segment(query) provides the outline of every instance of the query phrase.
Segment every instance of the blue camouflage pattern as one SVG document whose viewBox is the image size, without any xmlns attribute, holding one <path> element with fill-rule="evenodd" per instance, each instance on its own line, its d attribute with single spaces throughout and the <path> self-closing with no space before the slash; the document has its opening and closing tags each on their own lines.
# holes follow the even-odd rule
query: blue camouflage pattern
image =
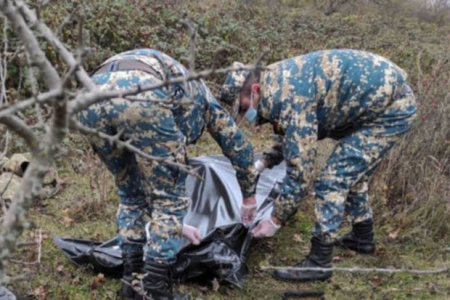
<svg viewBox="0 0 450 300">
<path fill-rule="evenodd" d="M 120 198 L 117 220 L 121 248 L 123 252 L 134 252 L 142 249 L 144 245 L 145 258 L 167 263 L 173 263 L 182 244 L 182 223 L 191 200 L 186 196 L 184 182 L 187 175 L 176 167 L 159 162 L 147 159 L 111 144 L 106 140 L 92 135 L 89 139 L 95 151 L 114 176 Z M 131 101 L 121 98 L 105 100 L 90 107 L 79 115 L 79 121 L 86 126 L 93 128 L 110 135 L 121 133 L 122 140 L 129 140 L 131 144 L 148 154 L 163 159 L 182 164 L 186 163 L 186 152 L 185 137 L 179 130 L 172 113 L 172 105 L 166 103 L 162 104 L 150 101 Z M 144 85 L 156 82 L 155 77 L 141 71 L 130 70 L 101 73 L 92 77 L 100 90 L 128 89 L 140 85 Z M 164 100 L 167 96 L 163 91 L 157 90 L 138 94 L 141 99 Z M 147 240 L 145 228 L 147 223 L 151 230 Z"/>
<path fill-rule="evenodd" d="M 368 203 L 368 182 L 376 167 L 384 156 L 401 136 L 409 130 L 416 116 L 417 109 L 414 95 L 407 82 L 407 73 L 386 58 L 363 51 L 342 49 L 319 51 L 281 61 L 268 66 L 268 70 L 262 72 L 260 77 L 261 95 L 258 112 L 261 119 L 272 123 L 275 133 L 281 136 L 280 141 L 263 154 L 263 159 L 270 168 L 285 159 L 287 166 L 286 176 L 283 181 L 281 194 L 275 203 L 273 215 L 282 221 L 286 221 L 296 210 L 300 201 L 306 196 L 308 187 L 311 182 L 317 147 L 317 140 L 331 138 L 340 140 L 314 184 L 316 221 L 314 234 L 333 239 L 340 224 L 345 211 L 355 223 L 372 218 L 372 212 Z"/>
<path fill-rule="evenodd" d="M 236 172 L 236 176 L 244 198 L 251 196 L 255 194 L 257 172 L 253 164 L 253 148 L 250 142 L 243 132 L 238 128 L 230 113 L 219 104 L 202 79 L 189 82 L 170 86 L 167 94 L 175 97 L 172 110 L 179 128 L 186 138 L 186 145 L 194 144 L 203 133 L 206 128 L 218 144 L 224 154 L 231 162 Z M 137 60 L 146 64 L 156 71 L 160 80 L 167 78 L 172 79 L 181 76 L 189 75 L 189 71 L 180 63 L 162 52 L 152 49 L 138 49 L 121 53 L 107 60 L 104 64 L 119 60 Z"/>
<path fill-rule="evenodd" d="M 228 72 L 225 81 L 220 90 L 219 95 L 219 100 L 224 103 L 230 106 L 232 118 L 236 119 L 239 112 L 239 104 L 240 92 L 243 85 L 246 79 L 250 72 L 249 70 L 240 70 L 238 71 L 234 71 Z M 235 62 L 232 64 L 232 68 L 240 68 L 245 65 L 239 62 Z"/>
<path fill-rule="evenodd" d="M 79 119 L 84 125 L 112 135 L 122 132 L 123 140 L 130 140 L 134 146 L 151 155 L 183 164 L 188 163 L 186 146 L 195 142 L 207 128 L 234 166 L 244 197 L 250 196 L 254 194 L 257 173 L 253 165 L 253 149 L 248 140 L 225 109 L 220 106 L 204 83 L 198 80 L 179 84 L 174 84 L 139 94 L 135 97 L 106 100 L 90 107 L 79 115 Z M 140 250 L 145 244 L 145 258 L 167 263 L 173 263 L 181 246 L 182 222 L 190 202 L 185 193 L 185 184 L 186 174 L 177 168 L 143 158 L 123 149 L 119 149 L 105 140 L 91 135 L 90 141 L 94 149 L 114 176 L 119 190 L 120 202 L 117 218 L 121 248 L 123 252 L 134 252 Z M 92 76 L 93 80 L 101 90 L 128 89 L 133 87 L 159 83 L 163 80 L 188 75 L 188 71 L 180 64 L 168 56 L 158 51 L 149 49 L 141 49 L 122 53 L 107 60 L 99 68 L 108 64 L 109 71 Z M 151 67 L 152 72 L 140 70 L 117 70 L 116 66 L 122 60 L 137 60 Z"/>
</svg>

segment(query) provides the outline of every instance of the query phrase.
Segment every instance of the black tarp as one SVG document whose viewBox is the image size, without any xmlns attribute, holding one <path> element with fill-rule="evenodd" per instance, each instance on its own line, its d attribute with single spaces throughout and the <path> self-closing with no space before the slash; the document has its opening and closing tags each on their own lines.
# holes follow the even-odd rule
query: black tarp
<svg viewBox="0 0 450 300">
<path fill-rule="evenodd" d="M 176 264 L 174 268 L 174 278 L 184 281 L 193 280 L 204 282 L 216 278 L 220 281 L 232 284 L 241 287 L 244 279 L 248 272 L 246 264 L 248 250 L 252 239 L 248 229 L 241 224 L 239 212 L 242 199 L 241 192 L 235 176 L 235 172 L 228 159 L 222 156 L 203 156 L 189 160 L 190 164 L 204 180 L 202 181 L 192 176 L 188 176 L 186 184 L 187 190 L 192 199 L 192 204 L 184 222 L 197 228 L 204 237 L 200 245 L 185 245 L 178 255 Z M 104 243 L 75 239 L 57 237 L 55 241 L 58 246 L 71 261 L 80 266 L 89 266 L 95 271 L 111 276 L 120 276 L 122 271 L 121 251 L 118 246 L 116 238 Z M 257 188 L 258 215 L 257 221 L 269 216 L 273 207 L 273 201 L 279 193 L 279 183 L 286 172 L 283 164 L 272 169 L 268 169 L 261 173 Z"/>
</svg>

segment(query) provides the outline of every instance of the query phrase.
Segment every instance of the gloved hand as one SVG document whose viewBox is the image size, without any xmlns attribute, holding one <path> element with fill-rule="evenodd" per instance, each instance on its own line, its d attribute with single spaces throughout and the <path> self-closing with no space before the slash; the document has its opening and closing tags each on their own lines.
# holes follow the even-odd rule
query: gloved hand
<svg viewBox="0 0 450 300">
<path fill-rule="evenodd" d="M 260 159 L 258 160 L 254 163 L 254 166 L 259 173 L 261 173 L 266 167 L 266 165 L 264 161 Z"/>
<path fill-rule="evenodd" d="M 253 236 L 256 238 L 261 238 L 274 236 L 277 231 L 281 228 L 281 225 L 276 225 L 270 216 L 268 219 L 265 219 L 261 221 L 260 222 L 252 231 Z"/>
<path fill-rule="evenodd" d="M 248 226 L 251 225 L 256 217 L 257 213 L 257 205 L 255 196 L 251 196 L 243 200 L 243 202 L 240 211 L 241 219 L 244 226 Z"/>
<path fill-rule="evenodd" d="M 200 233 L 197 228 L 194 227 L 186 224 L 183 224 L 182 233 L 182 235 L 190 241 L 190 243 L 194 244 L 195 245 L 199 245 L 201 241 L 202 238 Z"/>
</svg>

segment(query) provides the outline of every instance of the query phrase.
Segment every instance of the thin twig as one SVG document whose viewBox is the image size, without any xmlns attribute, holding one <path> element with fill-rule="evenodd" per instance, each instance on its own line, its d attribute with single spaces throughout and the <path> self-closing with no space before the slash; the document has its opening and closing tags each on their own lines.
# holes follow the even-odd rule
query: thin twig
<svg viewBox="0 0 450 300">
<path fill-rule="evenodd" d="M 41 48 L 36 36 L 34 35 L 32 31 L 27 25 L 21 14 L 21 7 L 13 5 L 10 1 L 2 1 L 3 5 L 0 8 L 11 24 L 15 32 L 22 41 L 26 49 L 29 54 L 32 65 L 38 67 L 44 81 L 50 90 L 54 89 L 60 85 L 60 79 L 56 70 L 47 58 Z"/>
<path fill-rule="evenodd" d="M 67 86 L 72 76 L 77 72 L 80 67 L 80 63 L 78 61 L 76 64 L 72 65 L 65 75 L 64 76 L 62 80 L 62 86 L 65 87 Z"/>
<path fill-rule="evenodd" d="M 3 61 L 0 62 L 0 70 L 1 90 L 0 103 L 7 103 L 6 93 L 6 89 L 7 67 L 7 58 L 8 42 L 8 38 L 7 34 L 8 24 L 7 19 L 8 18 L 4 17 L 3 22 L 3 34 L 4 42 Z"/>
<path fill-rule="evenodd" d="M 169 98 L 171 97 L 167 97 L 160 99 L 154 99 L 142 97 L 136 96 L 128 96 L 124 98 L 130 101 L 139 102 L 149 102 L 162 103 L 173 104 L 173 99 Z"/>
<path fill-rule="evenodd" d="M 162 157 L 158 157 L 150 155 L 144 152 L 138 148 L 132 145 L 130 141 L 124 141 L 126 142 L 120 140 L 121 134 L 120 132 L 114 136 L 108 135 L 98 130 L 87 127 L 83 125 L 79 122 L 72 118 L 70 124 L 71 128 L 75 129 L 79 131 L 85 135 L 92 136 L 92 135 L 97 136 L 108 141 L 110 144 L 115 145 L 119 148 L 122 147 L 132 152 L 150 160 L 155 161 L 174 166 L 187 173 L 201 180 L 203 180 L 199 175 L 191 170 L 191 168 L 185 165 L 174 162 Z"/>
<path fill-rule="evenodd" d="M 14 173 L 11 173 L 11 175 L 3 190 L 0 195 L 0 199 L 2 200 L 2 206 L 3 214 L 6 215 L 7 211 L 6 202 L 4 200 L 3 196 L 6 191 L 8 188 L 11 182 L 13 177 L 14 177 Z"/>
<path fill-rule="evenodd" d="M 5 117 L 0 117 L 0 123 L 2 123 L 9 127 L 8 128 L 16 133 L 23 138 L 32 152 L 36 151 L 39 143 L 36 136 L 34 134 L 30 129 L 22 120 L 17 117 L 12 115 L 13 116 Z"/>
<path fill-rule="evenodd" d="M 196 31 L 193 25 L 187 20 L 185 21 L 181 21 L 182 24 L 188 29 L 189 37 L 189 55 L 188 59 L 189 63 L 189 71 L 193 73 L 195 72 L 196 56 Z"/>
<path fill-rule="evenodd" d="M 144 294 L 143 291 L 144 290 L 141 286 L 141 289 L 138 289 L 134 287 L 131 283 L 125 280 L 121 279 L 121 282 L 131 287 L 132 289 L 146 300 L 151 300 L 152 298 Z"/>
<path fill-rule="evenodd" d="M 28 70 L 29 78 L 31 85 L 31 89 L 33 97 L 36 97 L 38 94 L 38 86 L 36 78 L 34 74 L 34 72 L 30 57 L 28 52 L 26 50 L 25 52 L 28 64 Z M 35 104 L 35 109 L 37 117 L 39 123 L 44 123 L 39 103 L 37 101 Z"/>
<path fill-rule="evenodd" d="M 78 5 L 74 8 L 73 8 L 72 12 L 67 16 L 66 17 L 58 27 L 55 34 L 55 38 L 60 38 L 62 31 L 65 26 L 66 25 L 71 21 L 73 17 L 80 7 L 80 5 Z"/>
<path fill-rule="evenodd" d="M 25 100 L 19 101 L 13 104 L 5 104 L 0 107 L 0 118 L 12 115 L 27 108 L 36 104 L 42 104 L 47 103 L 51 101 L 55 98 L 60 97 L 64 95 L 64 90 L 60 87 L 40 94 L 31 98 Z"/>
<path fill-rule="evenodd" d="M 42 249 L 42 229 L 39 229 L 39 239 L 37 243 L 38 245 L 38 256 L 36 260 L 32 262 L 27 262 L 19 260 L 12 259 L 9 261 L 16 263 L 26 265 L 36 265 L 41 263 Z"/>
<path fill-rule="evenodd" d="M 319 271 L 323 272 L 332 271 L 344 272 L 355 273 L 369 273 L 373 272 L 382 273 L 390 273 L 388 274 L 397 273 L 404 273 L 420 275 L 427 274 L 433 274 L 450 273 L 450 267 L 443 268 L 431 270 L 425 270 L 403 269 L 398 269 L 376 268 L 365 268 L 355 267 L 347 268 L 343 267 L 321 268 L 308 268 L 290 267 L 268 266 L 263 266 L 260 270 L 269 270 L 292 271 L 300 271 L 298 272 L 307 271 Z"/>
<path fill-rule="evenodd" d="M 124 98 L 128 96 L 135 95 L 146 91 L 158 89 L 169 85 L 173 85 L 201 79 L 208 77 L 214 74 L 223 74 L 231 71 L 254 70 L 255 66 L 242 66 L 238 67 L 230 67 L 213 70 L 213 69 L 201 71 L 197 73 L 191 73 L 185 76 L 175 78 L 160 82 L 148 84 L 143 86 L 138 86 L 125 90 L 109 90 L 101 91 L 97 89 L 86 93 L 80 93 L 70 104 L 69 113 L 72 115 L 79 112 L 96 103 L 105 99 L 118 98 Z"/>
<path fill-rule="evenodd" d="M 60 54 L 62 58 L 67 64 L 70 67 L 77 64 L 77 61 L 72 53 L 66 49 L 64 45 L 46 25 L 37 18 L 35 13 L 25 5 L 23 1 L 19 0 L 16 0 L 17 4 L 21 10 L 31 22 L 35 23 L 37 28 L 42 34 L 45 39 L 52 44 L 56 51 Z M 93 90 L 96 89 L 95 85 L 90 78 L 90 77 L 84 69 L 81 67 L 76 71 L 76 75 L 78 79 L 83 85 L 83 86 L 89 90 Z"/>
<path fill-rule="evenodd" d="M 2 144 L 4 140 L 5 142 L 4 150 L 0 156 L 0 161 L 5 157 L 8 151 L 10 138 L 10 133 L 8 129 L 7 128 L 2 142 Z"/>
</svg>

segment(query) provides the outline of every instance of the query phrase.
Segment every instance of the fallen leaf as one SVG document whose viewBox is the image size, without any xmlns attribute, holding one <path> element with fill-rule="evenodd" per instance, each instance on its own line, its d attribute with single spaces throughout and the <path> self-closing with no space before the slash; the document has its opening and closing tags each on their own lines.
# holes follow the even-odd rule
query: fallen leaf
<svg viewBox="0 0 450 300">
<path fill-rule="evenodd" d="M 356 252 L 351 250 L 347 250 L 344 252 L 344 256 L 347 257 L 352 257 L 356 256 Z"/>
<path fill-rule="evenodd" d="M 378 287 L 383 283 L 383 280 L 377 276 L 376 275 L 372 281 L 373 286 Z"/>
<path fill-rule="evenodd" d="M 99 287 L 106 281 L 104 275 L 101 273 L 98 274 L 98 275 L 91 280 L 90 285 L 89 285 L 91 290 L 95 290 Z"/>
<path fill-rule="evenodd" d="M 62 221 L 65 225 L 70 225 L 75 221 L 69 217 L 65 216 Z"/>
<path fill-rule="evenodd" d="M 34 294 L 37 298 L 41 300 L 45 300 L 47 297 L 47 293 L 45 291 L 43 286 L 40 286 L 35 289 L 34 290 Z"/>
<path fill-rule="evenodd" d="M 398 238 L 400 231 L 400 229 L 399 229 L 395 230 L 396 231 L 390 233 L 388 236 L 391 240 L 394 240 Z"/>
<path fill-rule="evenodd" d="M 339 262 L 343 260 L 344 259 L 340 256 L 334 256 L 332 260 L 334 262 Z"/>
<path fill-rule="evenodd" d="M 76 277 L 72 280 L 72 284 L 75 284 L 76 285 L 80 283 L 81 281 L 82 280 L 78 277 Z"/>
<path fill-rule="evenodd" d="M 216 278 L 214 278 L 212 282 L 212 287 L 213 291 L 217 292 L 219 290 L 220 286 L 220 285 Z"/>
<path fill-rule="evenodd" d="M 61 265 L 57 267 L 57 271 L 60 273 L 62 273 L 64 269 L 64 267 L 65 266 Z"/>
<path fill-rule="evenodd" d="M 252 268 L 252 277 L 255 278 L 261 278 L 263 277 L 263 273 L 260 269 L 260 268 L 255 266 L 255 267 Z"/>
<path fill-rule="evenodd" d="M 97 279 L 101 282 L 105 282 L 106 280 L 104 274 L 100 273 L 97 275 Z"/>
<path fill-rule="evenodd" d="M 300 235 L 296 234 L 293 235 L 293 240 L 300 243 L 303 242 L 303 241 Z"/>
</svg>

